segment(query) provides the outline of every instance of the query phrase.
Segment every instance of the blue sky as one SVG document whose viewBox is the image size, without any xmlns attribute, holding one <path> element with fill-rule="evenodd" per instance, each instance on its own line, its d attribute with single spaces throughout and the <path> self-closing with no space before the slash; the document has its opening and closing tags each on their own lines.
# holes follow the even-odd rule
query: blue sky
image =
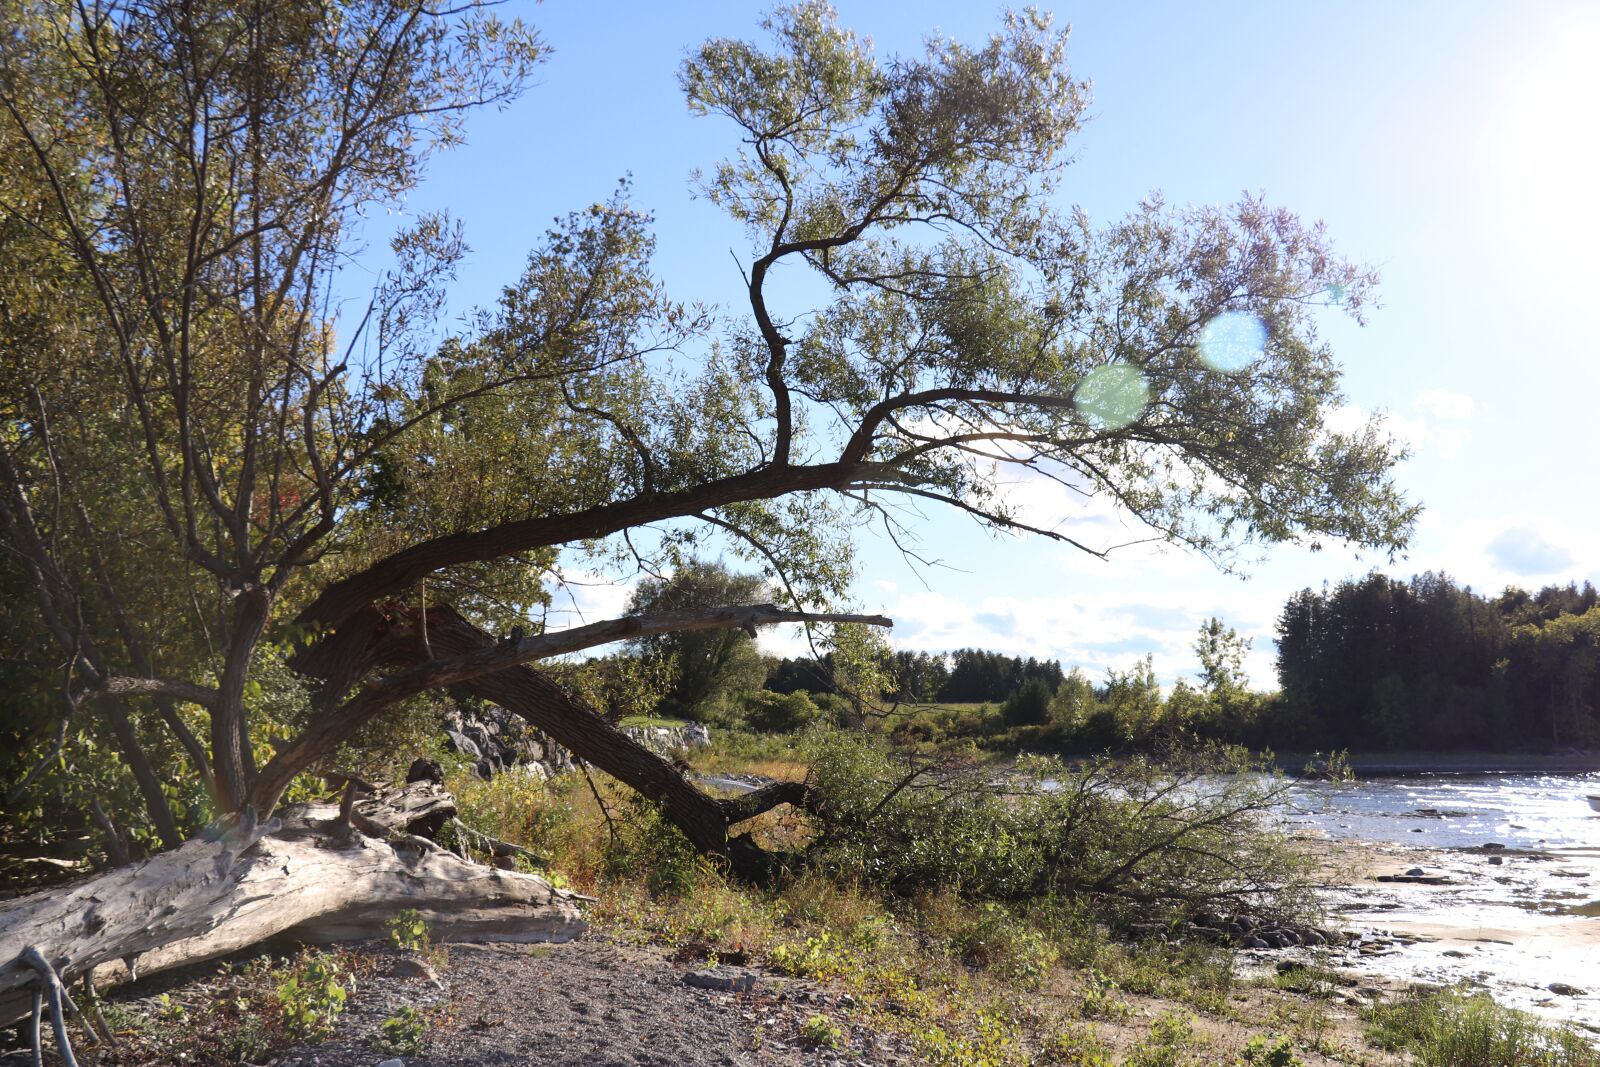
<svg viewBox="0 0 1600 1067">
<path fill-rule="evenodd" d="M 1262 3 L 1061 3 L 1052 10 L 1071 27 L 1074 72 L 1092 81 L 1094 102 L 1061 198 L 1109 221 L 1158 189 L 1173 203 L 1229 202 L 1247 190 L 1326 224 L 1343 254 L 1381 270 L 1380 304 L 1365 327 L 1330 320 L 1325 331 L 1345 367 L 1348 399 L 1360 411 L 1381 412 L 1415 450 L 1400 479 L 1427 508 L 1408 556 L 1391 564 L 1338 550 L 1276 549 L 1241 580 L 1177 551 L 1127 550 L 1104 562 L 1047 541 L 992 537 L 954 514 L 926 511 L 922 552 L 951 566 L 912 569 L 886 541 L 863 539 L 859 604 L 896 617 L 895 643 L 928 650 L 978 645 L 1084 665 L 1094 675 L 1152 652 L 1164 680 L 1192 672 L 1194 631 L 1212 614 L 1254 638 L 1253 680 L 1272 684 L 1272 621 L 1288 593 L 1383 566 L 1395 574 L 1441 569 L 1482 591 L 1600 577 L 1600 513 L 1594 428 L 1600 382 L 1600 215 L 1594 194 L 1600 161 L 1600 5 L 1589 3 Z M 555 1 L 507 7 L 538 27 L 554 50 L 536 85 L 512 107 L 473 119 L 466 146 L 436 159 L 403 213 L 447 208 L 464 222 L 473 253 L 456 289 L 458 311 L 492 300 L 554 216 L 604 198 L 623 174 L 632 174 L 635 202 L 657 212 L 658 269 L 676 297 L 737 305 L 741 284 L 729 250 L 745 255 L 745 236 L 690 191 L 689 174 L 731 150 L 730 125 L 688 115 L 674 77 L 685 50 L 709 35 L 756 36 L 762 4 L 584 4 Z M 998 25 L 999 9 L 941 0 L 913 3 L 842 1 L 839 21 L 872 38 L 880 54 L 915 51 L 930 31 L 975 41 Z M 1031 484 L 1015 488 L 1042 517 L 1115 538 L 1109 519 Z M 584 587 L 577 603 L 589 620 L 616 612 L 627 590 Z"/>
</svg>

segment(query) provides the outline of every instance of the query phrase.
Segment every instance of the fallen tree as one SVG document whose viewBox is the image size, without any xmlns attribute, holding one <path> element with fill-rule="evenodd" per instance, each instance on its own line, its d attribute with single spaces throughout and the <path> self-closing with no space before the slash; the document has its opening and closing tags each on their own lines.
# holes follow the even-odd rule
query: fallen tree
<svg viewBox="0 0 1600 1067">
<path fill-rule="evenodd" d="M 469 861 L 408 829 L 454 807 L 447 794 L 414 785 L 397 797 L 375 798 L 345 809 L 331 804 L 290 808 L 266 822 L 256 822 L 252 811 L 222 821 L 177 848 L 97 876 L 0 904 L 0 1022 L 14 1022 L 30 1011 L 24 987 L 89 978 L 100 989 L 165 969 L 217 958 L 275 937 L 318 943 L 380 936 L 397 909 L 416 909 L 436 940 L 565 941 L 585 929 L 577 898 L 540 877 Z"/>
</svg>

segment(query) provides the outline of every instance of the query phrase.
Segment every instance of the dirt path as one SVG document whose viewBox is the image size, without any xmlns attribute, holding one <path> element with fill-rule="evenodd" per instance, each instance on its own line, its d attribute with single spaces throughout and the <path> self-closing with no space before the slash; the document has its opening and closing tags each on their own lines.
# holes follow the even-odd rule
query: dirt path
<svg viewBox="0 0 1600 1067">
<path fill-rule="evenodd" d="M 331 1039 L 278 1056 L 279 1067 L 372 1067 L 387 1058 L 367 1043 L 385 1019 L 408 1005 L 435 1019 L 421 1055 L 401 1057 L 406 1067 L 464 1067 L 468 1065 L 571 1065 L 575 1067 L 728 1067 L 752 1065 L 838 1065 L 910 1063 L 909 1056 L 869 1032 L 855 1031 L 836 1009 L 835 995 L 804 982 L 766 977 L 751 993 L 737 993 L 690 988 L 682 979 L 691 965 L 674 963 L 647 949 L 588 939 L 562 945 L 452 945 L 438 981 L 387 974 L 366 979 L 353 995 Z M 841 1035 L 837 1050 L 808 1048 L 799 1031 L 802 1023 L 816 1014 L 828 1016 Z"/>
</svg>

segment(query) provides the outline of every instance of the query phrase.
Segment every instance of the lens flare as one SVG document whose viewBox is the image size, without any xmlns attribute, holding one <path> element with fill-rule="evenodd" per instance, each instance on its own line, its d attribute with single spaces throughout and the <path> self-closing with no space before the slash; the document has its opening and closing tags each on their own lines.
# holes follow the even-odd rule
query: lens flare
<svg viewBox="0 0 1600 1067">
<path fill-rule="evenodd" d="M 1199 347 L 1201 358 L 1211 369 L 1230 374 L 1241 372 L 1263 355 L 1267 338 L 1267 329 L 1260 319 L 1248 311 L 1230 311 L 1217 315 L 1201 329 Z"/>
<path fill-rule="evenodd" d="M 1112 364 L 1096 368 L 1086 375 L 1076 393 L 1075 402 L 1078 410 L 1090 424 L 1102 429 L 1118 429 L 1136 420 L 1142 413 L 1149 400 L 1149 387 L 1143 374 L 1138 368 L 1127 364 Z"/>
</svg>

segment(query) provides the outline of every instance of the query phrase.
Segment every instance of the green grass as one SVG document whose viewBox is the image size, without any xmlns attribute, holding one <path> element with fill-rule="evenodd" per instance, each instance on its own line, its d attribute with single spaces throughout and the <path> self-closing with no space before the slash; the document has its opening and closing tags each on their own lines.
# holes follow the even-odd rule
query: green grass
<svg viewBox="0 0 1600 1067">
<path fill-rule="evenodd" d="M 1600 1067 L 1600 1050 L 1571 1028 L 1548 1025 L 1525 1013 L 1496 1005 L 1488 996 L 1446 991 L 1416 995 L 1372 1008 L 1368 1014 L 1368 1039 L 1374 1044 L 1390 1051 L 1410 1051 L 1422 1067 Z"/>
</svg>

